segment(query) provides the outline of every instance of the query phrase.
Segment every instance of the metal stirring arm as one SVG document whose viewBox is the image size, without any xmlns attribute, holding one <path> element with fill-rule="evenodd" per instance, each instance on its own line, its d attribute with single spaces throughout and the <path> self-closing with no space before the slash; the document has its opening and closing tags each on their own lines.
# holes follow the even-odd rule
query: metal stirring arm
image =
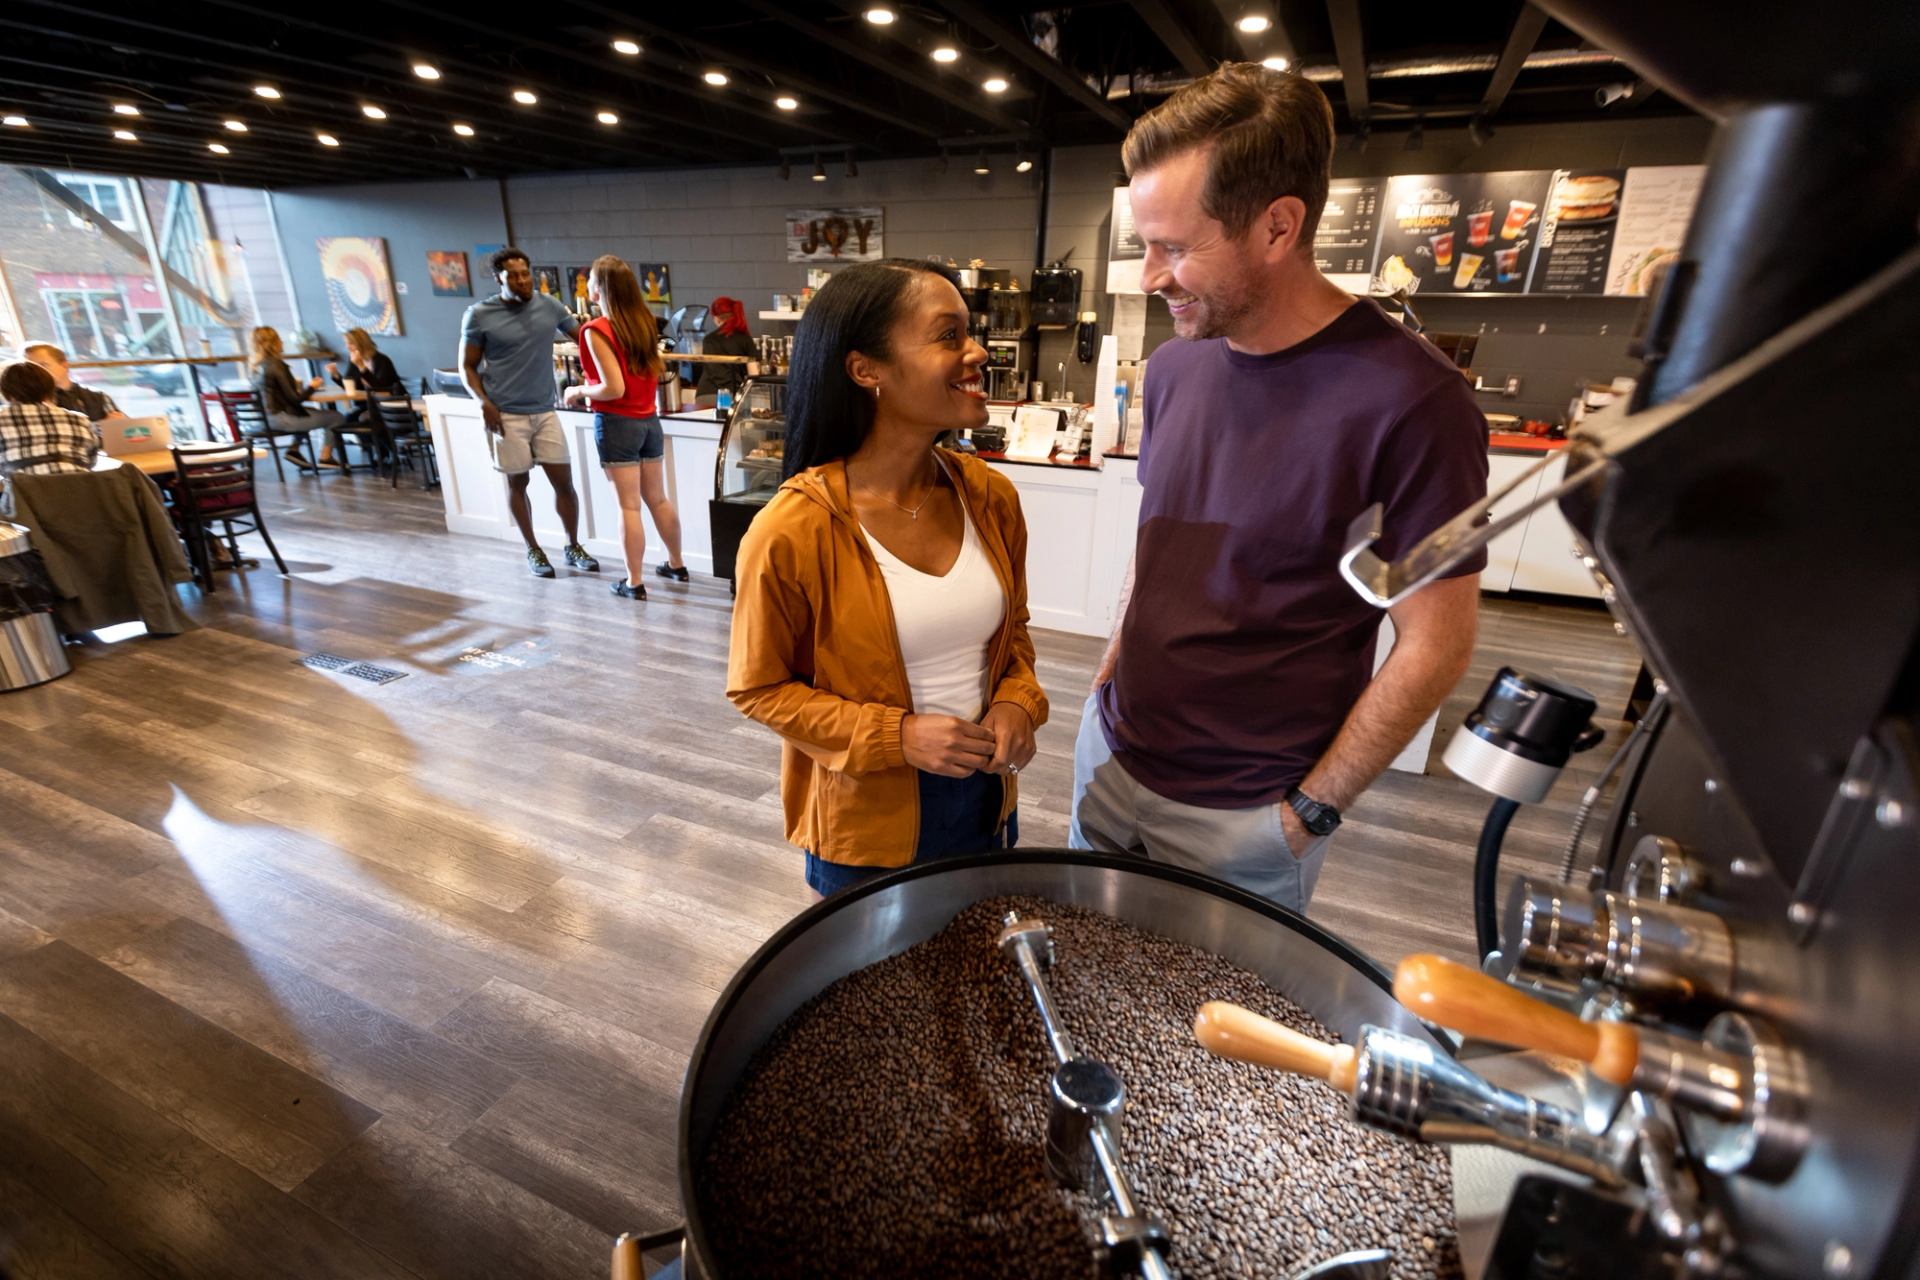
<svg viewBox="0 0 1920 1280">
<path fill-rule="evenodd" d="M 1124 1108 L 1124 1089 L 1116 1074 L 1106 1065 L 1076 1055 L 1044 976 L 1055 958 L 1051 927 L 1039 920 L 1025 920 L 1009 911 L 998 939 L 1000 949 L 1013 959 L 1032 996 L 1058 1065 L 1049 1086 L 1048 1158 L 1057 1177 L 1084 1190 L 1103 1183 L 1114 1212 L 1102 1218 L 1102 1237 L 1112 1263 L 1121 1274 L 1139 1274 L 1149 1280 L 1172 1280 L 1165 1258 L 1171 1243 L 1163 1224 L 1140 1213 L 1120 1158 L 1120 1129 Z"/>
</svg>

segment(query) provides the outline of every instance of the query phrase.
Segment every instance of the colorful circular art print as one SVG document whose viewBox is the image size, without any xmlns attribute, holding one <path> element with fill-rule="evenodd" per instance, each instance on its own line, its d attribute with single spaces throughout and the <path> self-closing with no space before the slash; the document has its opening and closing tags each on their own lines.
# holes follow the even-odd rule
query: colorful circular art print
<svg viewBox="0 0 1920 1280">
<path fill-rule="evenodd" d="M 335 328 L 341 330 L 358 327 L 372 335 L 391 336 L 399 335 L 398 317 L 384 239 L 371 237 L 330 237 L 317 240 Z"/>
</svg>

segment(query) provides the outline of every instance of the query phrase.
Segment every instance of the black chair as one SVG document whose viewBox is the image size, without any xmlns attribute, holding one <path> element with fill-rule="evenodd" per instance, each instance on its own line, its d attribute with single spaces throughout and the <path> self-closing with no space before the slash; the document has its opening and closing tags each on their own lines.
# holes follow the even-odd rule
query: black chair
<svg viewBox="0 0 1920 1280">
<path fill-rule="evenodd" d="M 224 541 L 235 565 L 243 561 L 236 539 L 238 532 L 258 532 L 282 575 L 290 572 L 267 531 L 254 490 L 254 458 L 252 448 L 244 442 L 234 448 L 216 450 L 171 448 L 175 471 L 172 487 L 172 512 L 187 546 L 194 580 L 208 595 L 215 592 L 211 549 L 214 541 Z"/>
<path fill-rule="evenodd" d="M 280 437 L 287 437 L 306 442 L 311 452 L 310 429 L 278 427 L 269 416 L 260 392 L 250 389 L 223 389 L 217 393 L 220 404 L 227 414 L 228 421 L 238 440 L 262 440 L 272 454 L 278 479 L 284 484 L 284 468 L 281 458 Z"/>
<path fill-rule="evenodd" d="M 385 430 L 393 460 L 391 483 L 396 489 L 401 464 L 419 472 L 423 488 L 438 487 L 437 457 L 431 437 L 405 394 L 387 395 L 374 392 L 370 398 L 376 418 Z"/>
</svg>

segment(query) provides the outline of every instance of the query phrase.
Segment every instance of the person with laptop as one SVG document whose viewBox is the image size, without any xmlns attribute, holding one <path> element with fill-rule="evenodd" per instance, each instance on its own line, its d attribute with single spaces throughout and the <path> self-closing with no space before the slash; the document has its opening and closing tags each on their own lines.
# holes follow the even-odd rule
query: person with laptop
<svg viewBox="0 0 1920 1280">
<path fill-rule="evenodd" d="M 23 354 L 25 359 L 43 368 L 53 377 L 55 384 L 54 402 L 59 408 L 84 414 L 90 421 L 97 422 L 126 416 L 109 396 L 103 392 L 73 383 L 67 355 L 61 348 L 48 343 L 32 343 L 25 347 Z"/>
<path fill-rule="evenodd" d="M 55 401 L 56 383 L 52 374 L 39 363 L 22 360 L 0 369 L 0 398 L 7 402 L 0 410 L 0 475 L 81 473 L 92 469 L 99 452 L 99 441 L 91 422 L 82 414 L 62 408 Z"/>
</svg>

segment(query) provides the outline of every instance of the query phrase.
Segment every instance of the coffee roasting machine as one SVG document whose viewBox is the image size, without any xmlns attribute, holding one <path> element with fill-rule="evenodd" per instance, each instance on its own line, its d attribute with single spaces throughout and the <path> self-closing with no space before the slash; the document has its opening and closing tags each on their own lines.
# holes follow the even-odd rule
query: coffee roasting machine
<svg viewBox="0 0 1920 1280">
<path fill-rule="evenodd" d="M 1563 879 L 1514 881 L 1486 976 L 1424 958 L 1403 965 L 1394 994 L 1416 1014 L 1480 1039 L 1585 1064 L 1586 1114 L 1540 1104 L 1372 1028 L 1353 1047 L 1281 1044 L 1262 1027 L 1201 1025 L 1229 1051 L 1321 1075 L 1352 1094 L 1355 1118 L 1416 1140 L 1493 1142 L 1577 1174 L 1519 1182 L 1484 1274 L 1497 1280 L 1731 1276 L 1805 1280 L 1920 1276 L 1920 928 L 1920 444 L 1914 418 L 1920 385 L 1920 7 L 1873 4 L 1833 22 L 1790 4 L 1668 6 L 1644 0 L 1543 0 L 1543 8 L 1720 123 L 1705 187 L 1681 257 L 1650 312 L 1637 400 L 1594 416 L 1575 434 L 1560 501 L 1621 630 L 1635 640 L 1659 691 L 1628 752 L 1597 857 L 1583 856 L 1575 830 Z M 1490 499 L 1389 565 L 1368 550 L 1381 531 L 1377 509 L 1356 523 L 1342 567 L 1356 588 L 1382 608 L 1419 588 L 1526 512 L 1487 522 Z M 1548 759 L 1528 742 L 1525 721 L 1553 719 L 1566 689 L 1497 686 L 1467 729 L 1466 775 L 1507 796 Z M 1818 427 L 1851 423 L 1843 442 Z"/>
<path fill-rule="evenodd" d="M 1618 624 L 1642 654 L 1658 692 L 1615 764 L 1618 783 L 1595 848 L 1575 821 L 1562 877 L 1515 879 L 1496 928 L 1484 913 L 1484 973 L 1421 956 L 1402 964 L 1388 1000 L 1346 945 L 1304 921 L 1163 865 L 1036 851 L 915 868 L 814 908 L 770 940 L 717 1004 L 688 1075 L 681 1130 L 683 1188 L 722 1098 L 755 1045 L 826 982 L 932 933 L 969 901 L 1008 891 L 1082 902 L 1241 962 L 1311 1009 L 1344 1043 L 1320 1045 L 1226 1005 L 1200 1010 L 1195 1033 L 1214 1051 L 1316 1076 L 1349 1095 L 1355 1119 L 1410 1140 L 1500 1146 L 1552 1167 L 1515 1181 L 1479 1275 L 1490 1280 L 1917 1280 L 1920 1267 L 1920 719 L 1920 356 L 1920 5 L 1872 4 L 1845 13 L 1781 1 L 1542 0 L 1541 8 L 1721 124 L 1691 231 L 1649 314 L 1636 400 L 1595 414 L 1573 436 L 1560 502 Z M 1480 868 L 1492 872 L 1502 816 L 1539 795 L 1584 733 L 1591 704 L 1559 682 L 1503 671 L 1448 763 L 1498 796 Z M 1375 556 L 1379 511 L 1356 521 L 1342 567 L 1357 591 L 1385 608 L 1529 514 L 1490 515 L 1497 493 L 1390 564 Z M 1436 1024 L 1521 1054 L 1455 1057 L 1431 1032 Z M 705 1262 L 702 1234 L 725 1229 L 688 1198 L 687 1258 Z M 1518 1061 L 1571 1091 L 1532 1090 L 1484 1064 Z M 1336 1258 L 1346 1277 L 1380 1273 Z"/>
</svg>

